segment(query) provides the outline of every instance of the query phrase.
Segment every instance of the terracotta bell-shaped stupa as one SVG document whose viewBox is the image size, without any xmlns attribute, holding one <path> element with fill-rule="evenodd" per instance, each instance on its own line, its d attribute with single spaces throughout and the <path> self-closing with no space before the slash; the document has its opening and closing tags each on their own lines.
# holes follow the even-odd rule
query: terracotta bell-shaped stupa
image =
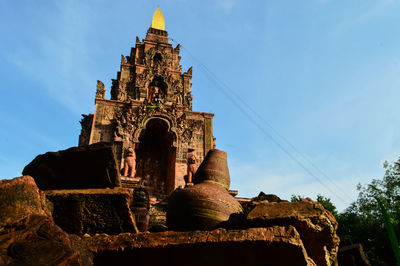
<svg viewBox="0 0 400 266">
<path fill-rule="evenodd" d="M 239 202 L 232 196 L 228 192 L 230 181 L 229 171 L 227 163 L 227 154 L 221 150 L 213 149 L 208 152 L 206 157 L 199 167 L 195 175 L 194 181 L 195 185 L 182 189 L 177 189 L 170 197 L 168 205 L 167 218 L 167 225 L 170 230 L 179 231 L 202 230 L 210 230 L 217 227 L 221 223 L 228 220 L 231 214 L 242 212 L 242 208 Z"/>
</svg>

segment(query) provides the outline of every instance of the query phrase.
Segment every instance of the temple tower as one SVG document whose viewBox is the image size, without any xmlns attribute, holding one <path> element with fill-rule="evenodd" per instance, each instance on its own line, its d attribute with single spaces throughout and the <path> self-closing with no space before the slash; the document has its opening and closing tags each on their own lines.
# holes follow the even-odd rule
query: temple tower
<svg viewBox="0 0 400 266">
<path fill-rule="evenodd" d="M 135 47 L 131 48 L 130 56 L 121 55 L 121 68 L 117 73 L 117 78 L 112 80 L 111 93 L 111 99 L 105 99 L 105 90 L 104 85 L 101 81 L 97 81 L 97 87 L 94 114 L 84 115 L 81 121 L 82 128 L 79 140 L 79 146 L 99 142 L 112 142 L 122 168 L 127 149 L 131 147 L 136 151 L 136 171 L 135 180 L 142 180 L 152 193 L 168 195 L 176 188 L 185 184 L 184 177 L 187 171 L 187 159 L 192 153 L 200 163 L 208 151 L 214 147 L 212 124 L 213 114 L 201 112 L 192 111 L 192 102 L 193 98 L 191 88 L 192 66 L 184 73 L 180 64 L 180 45 L 174 47 L 169 43 L 163 15 L 158 7 L 154 14 L 151 26 L 148 30 L 146 36 L 141 42 L 137 36 Z"/>
</svg>

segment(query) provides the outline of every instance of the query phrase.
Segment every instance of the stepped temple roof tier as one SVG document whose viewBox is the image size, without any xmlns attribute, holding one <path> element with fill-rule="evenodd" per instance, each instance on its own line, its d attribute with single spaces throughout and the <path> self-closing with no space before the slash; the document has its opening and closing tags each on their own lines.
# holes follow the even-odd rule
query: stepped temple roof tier
<svg viewBox="0 0 400 266">
<path fill-rule="evenodd" d="M 214 147 L 215 141 L 213 137 L 212 122 L 214 114 L 192 111 L 192 102 L 193 98 L 191 89 L 192 67 L 183 73 L 180 63 L 180 45 L 173 47 L 169 42 L 162 13 L 158 8 L 154 14 L 151 26 L 148 30 L 146 37 L 142 41 L 136 36 L 136 45 L 132 48 L 129 56 L 122 55 L 120 69 L 117 73 L 117 78 L 112 80 L 111 93 L 111 99 L 105 99 L 105 86 L 101 81 L 97 81 L 97 87 L 94 114 L 84 115 L 81 121 L 82 128 L 79 140 L 79 146 L 101 142 L 108 142 L 113 144 L 117 156 L 122 169 L 129 148 L 133 148 L 136 162 L 134 178 L 123 177 L 123 181 L 126 186 L 132 186 L 139 181 L 149 188 L 150 192 L 166 195 L 172 192 L 175 188 L 185 185 L 184 177 L 187 172 L 187 163 L 188 157 L 195 156 L 197 162 L 201 162 L 208 151 Z"/>
</svg>

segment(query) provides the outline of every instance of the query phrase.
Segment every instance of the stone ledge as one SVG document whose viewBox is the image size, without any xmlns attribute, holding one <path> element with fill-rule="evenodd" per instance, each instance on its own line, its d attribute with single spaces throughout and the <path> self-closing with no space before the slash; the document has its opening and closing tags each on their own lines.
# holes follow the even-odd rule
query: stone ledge
<svg viewBox="0 0 400 266">
<path fill-rule="evenodd" d="M 251 228 L 243 230 L 234 230 L 218 229 L 211 231 L 176 232 L 171 231 L 156 233 L 144 233 L 134 234 L 126 233 L 114 236 L 100 235 L 83 238 L 95 256 L 94 263 L 98 265 L 107 265 L 111 263 L 121 265 L 162 265 L 167 262 L 171 265 L 257 265 L 265 264 L 272 265 L 316 265 L 313 261 L 309 258 L 298 233 L 293 226 L 272 226 L 265 228 Z"/>
<path fill-rule="evenodd" d="M 132 195 L 133 189 L 127 188 L 122 188 L 104 189 L 99 188 L 95 189 L 74 189 L 54 190 L 44 190 L 45 195 L 48 196 L 62 195 L 75 194 L 126 194 L 130 196 Z"/>
</svg>

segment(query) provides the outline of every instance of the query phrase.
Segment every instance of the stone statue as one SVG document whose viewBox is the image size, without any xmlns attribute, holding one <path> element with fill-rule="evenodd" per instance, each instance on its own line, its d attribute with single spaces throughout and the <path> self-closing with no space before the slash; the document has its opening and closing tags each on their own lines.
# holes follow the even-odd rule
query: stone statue
<svg viewBox="0 0 400 266">
<path fill-rule="evenodd" d="M 188 159 L 187 172 L 187 176 L 185 182 L 186 180 L 186 186 L 190 186 L 193 185 L 193 179 L 195 174 L 197 170 L 196 158 L 194 155 L 190 155 Z"/>
<path fill-rule="evenodd" d="M 126 60 L 125 56 L 123 55 L 121 55 L 121 64 L 126 64 L 127 63 Z"/>
<path fill-rule="evenodd" d="M 149 88 L 148 99 L 150 103 L 153 103 L 157 97 L 158 99 L 159 97 L 159 87 L 157 86 L 151 85 Z"/>
<path fill-rule="evenodd" d="M 97 80 L 97 85 L 96 98 L 100 98 L 104 99 L 105 95 L 105 87 L 103 83 L 99 80 Z"/>
<path fill-rule="evenodd" d="M 126 158 L 125 156 L 124 169 L 124 176 L 133 177 L 134 177 L 135 173 L 135 168 L 136 164 L 135 160 L 136 158 L 134 150 L 130 147 L 129 149 L 128 147 Z"/>
<path fill-rule="evenodd" d="M 192 102 L 193 98 L 191 94 L 189 94 L 186 98 L 186 107 L 190 109 L 191 111 L 192 107 Z"/>
<path fill-rule="evenodd" d="M 149 198 L 149 194 L 147 190 L 143 187 L 141 185 L 140 187 L 135 189 L 133 193 L 132 210 L 135 216 L 136 225 L 141 232 L 145 232 L 148 230 L 149 222 L 150 214 L 149 216 L 150 203 Z"/>
</svg>

